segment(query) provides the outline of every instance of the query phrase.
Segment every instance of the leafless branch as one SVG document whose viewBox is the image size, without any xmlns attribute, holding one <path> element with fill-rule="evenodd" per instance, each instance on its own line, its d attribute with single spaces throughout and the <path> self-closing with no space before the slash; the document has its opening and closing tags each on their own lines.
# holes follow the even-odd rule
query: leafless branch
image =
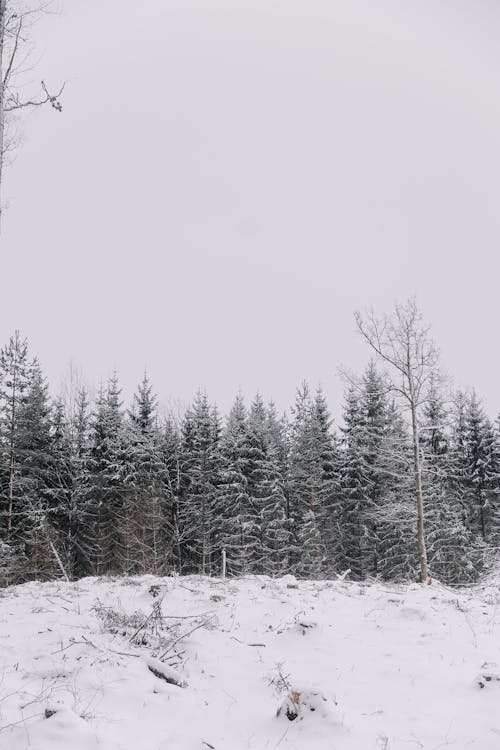
<svg viewBox="0 0 500 750">
<path fill-rule="evenodd" d="M 41 82 L 44 95 L 38 98 L 30 99 L 22 101 L 18 93 L 11 95 L 8 102 L 4 107 L 4 112 L 10 112 L 21 109 L 31 107 L 39 107 L 49 103 L 55 110 L 61 112 L 62 110 L 62 106 L 60 99 L 65 87 L 65 82 L 60 88 L 57 93 L 53 94 L 50 93 L 44 81 Z"/>
<path fill-rule="evenodd" d="M 23 21 L 23 17 L 21 15 L 15 34 L 15 39 L 13 47 L 3 80 L 3 86 L 4 92 L 7 87 L 9 82 L 12 71 L 13 65 L 17 55 L 19 44 L 20 36 L 22 28 Z"/>
</svg>

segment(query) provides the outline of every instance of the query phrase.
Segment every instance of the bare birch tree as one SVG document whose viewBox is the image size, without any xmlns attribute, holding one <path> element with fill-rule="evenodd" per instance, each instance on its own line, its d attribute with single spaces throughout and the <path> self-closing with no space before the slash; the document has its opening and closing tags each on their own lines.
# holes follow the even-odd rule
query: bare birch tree
<svg viewBox="0 0 500 750">
<path fill-rule="evenodd" d="M 49 105 L 55 110 L 60 112 L 62 108 L 60 100 L 64 85 L 55 93 L 50 93 L 43 79 L 34 94 L 25 93 L 25 86 L 21 88 L 19 76 L 24 76 L 30 68 L 30 56 L 32 49 L 29 31 L 37 17 L 51 7 L 51 0 L 43 1 L 32 5 L 20 0 L 0 0 L 0 220 L 2 215 L 1 192 L 6 152 L 9 146 L 6 137 L 6 117 L 15 111 Z"/>
<path fill-rule="evenodd" d="M 428 383 L 435 373 L 438 359 L 438 352 L 429 334 L 429 328 L 424 325 L 421 314 L 418 309 L 415 298 L 410 298 L 406 303 L 396 305 L 392 314 L 377 318 L 372 310 L 364 318 L 359 312 L 355 313 L 356 324 L 362 336 L 381 359 L 391 367 L 395 376 L 392 380 L 392 387 L 406 403 L 410 411 L 414 478 L 417 513 L 417 542 L 421 581 L 428 581 L 427 558 L 424 528 L 424 513 L 420 448 L 419 439 L 419 418 L 420 408 L 424 402 Z"/>
</svg>

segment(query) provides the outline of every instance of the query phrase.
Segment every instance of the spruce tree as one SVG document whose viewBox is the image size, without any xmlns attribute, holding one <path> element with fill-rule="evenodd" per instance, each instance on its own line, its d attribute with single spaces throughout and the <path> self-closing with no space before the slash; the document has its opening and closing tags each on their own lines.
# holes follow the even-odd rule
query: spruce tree
<svg viewBox="0 0 500 750">
<path fill-rule="evenodd" d="M 16 524 L 19 528 L 18 536 L 22 541 L 24 556 L 22 575 L 23 579 L 51 577 L 57 573 L 57 566 L 51 547 L 51 541 L 48 517 L 50 505 L 50 492 L 57 482 L 56 468 L 52 460 L 51 415 L 47 384 L 42 374 L 39 364 L 36 360 L 32 365 L 29 384 L 24 402 L 20 405 L 18 414 L 17 445 L 19 486 L 22 493 L 21 501 L 18 505 Z"/>
<path fill-rule="evenodd" d="M 123 499 L 119 521 L 121 528 L 121 566 L 126 573 L 165 573 L 168 563 L 166 552 L 171 535 L 169 520 L 171 498 L 168 485 L 166 468 L 162 454 L 161 435 L 157 428 L 156 411 L 156 398 L 153 394 L 151 385 L 145 375 L 134 396 L 134 403 L 129 415 L 129 421 L 123 424 L 123 460 L 124 468 Z"/>
<path fill-rule="evenodd" d="M 387 405 L 387 425 L 381 449 L 384 492 L 379 507 L 375 510 L 378 537 L 377 564 L 377 574 L 386 580 L 406 581 L 415 579 L 419 563 L 415 545 L 414 480 L 412 469 L 412 447 L 407 425 L 396 402 L 392 400 Z"/>
<path fill-rule="evenodd" d="M 170 414 L 163 422 L 160 430 L 159 441 L 159 449 L 163 464 L 164 480 L 167 495 L 170 499 L 167 520 L 169 539 L 165 552 L 165 563 L 168 569 L 180 569 L 182 556 L 181 549 L 181 540 L 179 510 L 179 505 L 182 487 L 182 479 L 180 467 L 180 459 L 181 437 L 179 427 L 175 419 Z"/>
<path fill-rule="evenodd" d="M 208 576 L 217 569 L 218 563 L 213 557 L 215 528 L 214 523 L 214 509 L 216 498 L 216 489 L 219 482 L 220 471 L 219 420 L 217 415 L 209 404 L 206 394 L 199 392 L 191 408 L 186 415 L 183 424 L 181 446 L 181 494 L 179 500 L 179 524 L 182 552 L 181 568 L 183 572 L 197 572 Z"/>
<path fill-rule="evenodd" d="M 53 452 L 53 458 L 58 468 L 57 476 L 59 481 L 52 491 L 50 518 L 57 535 L 58 547 L 63 557 L 65 570 L 70 578 L 78 578 L 89 574 L 93 571 L 92 556 L 95 551 L 94 520 L 91 491 L 92 487 L 90 468 L 91 460 L 91 420 L 89 396 L 85 387 L 81 387 L 76 394 L 74 406 L 60 400 L 55 406 Z"/>
<path fill-rule="evenodd" d="M 493 536 L 496 525 L 496 485 L 498 473 L 495 463 L 496 453 L 494 427 L 486 416 L 475 393 L 473 393 L 469 402 L 466 418 L 467 468 L 467 477 L 470 493 L 468 497 L 468 519 L 472 534 L 488 545 Z"/>
<path fill-rule="evenodd" d="M 320 423 L 316 421 L 308 385 L 304 382 L 297 392 L 294 413 L 294 419 L 291 426 L 291 441 L 289 479 L 290 513 L 293 524 L 296 551 L 291 560 L 292 569 L 298 575 L 309 578 L 321 577 L 324 570 L 327 557 L 326 548 L 326 520 L 328 509 L 327 493 L 325 493 L 325 478 L 322 454 L 322 442 L 317 439 L 320 434 Z"/>
<path fill-rule="evenodd" d="M 364 420 L 362 404 L 359 391 L 351 386 L 347 391 L 343 419 L 344 419 L 341 461 L 341 496 L 335 510 L 337 534 L 336 545 L 336 556 L 337 566 L 342 570 L 350 570 L 353 578 L 360 579 L 365 575 L 366 571 L 363 549 L 369 537 L 371 525 L 370 513 L 373 509 L 369 498 L 369 480 L 363 454 Z"/>
<path fill-rule="evenodd" d="M 271 440 L 269 429 L 269 414 L 261 397 L 258 393 L 251 406 L 248 422 L 247 457 L 246 467 L 248 479 L 248 489 L 253 515 L 256 520 L 254 534 L 256 541 L 252 568 L 253 572 L 277 576 L 287 571 L 292 543 L 292 534 L 286 515 L 286 501 L 284 489 L 284 480 L 280 470 L 280 458 Z"/>
<path fill-rule="evenodd" d="M 92 525 L 93 547 L 91 555 L 93 573 L 97 575 L 116 573 L 120 569 L 121 547 L 123 536 L 123 530 L 116 520 L 121 517 L 124 495 L 124 471 L 123 452 L 125 434 L 123 430 L 123 416 L 119 384 L 115 372 L 108 382 L 106 390 L 101 388 L 96 402 L 92 428 L 92 444 L 89 459 L 89 499 L 92 509 L 93 521 Z"/>
<path fill-rule="evenodd" d="M 220 478 L 216 496 L 215 511 L 216 526 L 218 530 L 217 541 L 217 548 L 219 555 L 225 550 L 228 575 L 241 575 L 250 572 L 256 559 L 259 540 L 259 522 L 249 495 L 248 478 L 248 428 L 246 411 L 242 397 L 238 395 L 230 411 L 221 438 L 221 457 Z"/>
<path fill-rule="evenodd" d="M 460 499 L 454 494 L 452 484 L 447 480 L 453 469 L 450 432 L 447 428 L 449 416 L 444 406 L 437 381 L 432 378 L 423 413 L 421 440 L 421 447 L 423 455 L 423 471 L 422 475 L 426 509 L 426 520 L 430 573 L 445 583 L 456 583 L 474 580 L 477 562 L 474 558 L 475 547 L 473 539 L 465 524 Z"/>
<path fill-rule="evenodd" d="M 0 571 L 2 580 L 7 584 L 16 580 L 18 563 L 20 564 L 23 551 L 21 529 L 17 522 L 23 501 L 18 481 L 18 447 L 19 411 L 25 403 L 29 384 L 32 363 L 28 357 L 28 342 L 22 338 L 17 330 L 0 352 L 0 444 L 1 454 L 0 477 L 1 502 L 0 523 L 1 532 L 0 557 Z"/>
</svg>

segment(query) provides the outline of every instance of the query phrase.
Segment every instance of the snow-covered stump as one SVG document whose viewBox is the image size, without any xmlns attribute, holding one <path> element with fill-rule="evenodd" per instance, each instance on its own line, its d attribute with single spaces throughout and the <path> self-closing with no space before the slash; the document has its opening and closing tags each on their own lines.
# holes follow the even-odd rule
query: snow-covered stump
<svg viewBox="0 0 500 750">
<path fill-rule="evenodd" d="M 316 714 L 316 716 L 323 718 L 328 718 L 331 714 L 331 702 L 319 689 L 303 688 L 291 688 L 286 695 L 279 706 L 276 713 L 277 717 L 286 717 L 289 721 L 302 720 L 307 714 Z"/>
</svg>

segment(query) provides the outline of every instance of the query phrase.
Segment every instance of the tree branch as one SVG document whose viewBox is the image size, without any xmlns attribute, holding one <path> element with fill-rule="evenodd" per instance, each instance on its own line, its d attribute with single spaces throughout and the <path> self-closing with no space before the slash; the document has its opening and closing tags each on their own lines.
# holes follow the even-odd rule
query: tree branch
<svg viewBox="0 0 500 750">
<path fill-rule="evenodd" d="M 44 81 L 41 82 L 45 96 L 37 99 L 26 100 L 24 101 L 20 100 L 19 95 L 11 95 L 10 103 L 5 104 L 4 109 L 5 112 L 10 112 L 29 107 L 38 107 L 49 103 L 56 110 L 60 112 L 62 111 L 62 106 L 60 99 L 65 87 L 65 82 L 56 94 L 51 94 L 48 90 Z"/>
</svg>

